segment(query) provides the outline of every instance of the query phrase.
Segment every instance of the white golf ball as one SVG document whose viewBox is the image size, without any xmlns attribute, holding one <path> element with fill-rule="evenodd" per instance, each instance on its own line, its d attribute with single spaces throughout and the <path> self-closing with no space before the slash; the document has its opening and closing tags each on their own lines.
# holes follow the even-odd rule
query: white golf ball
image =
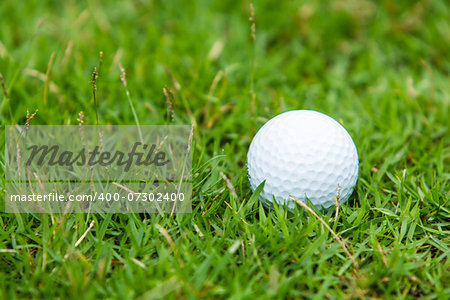
<svg viewBox="0 0 450 300">
<path fill-rule="evenodd" d="M 271 203 L 273 198 L 279 204 L 288 204 L 289 209 L 293 209 L 295 204 L 288 196 L 305 202 L 307 197 L 316 207 L 329 207 L 334 205 L 334 199 L 338 194 L 338 185 L 340 190 L 339 194 L 341 203 L 347 201 L 353 191 L 358 175 L 358 156 L 356 147 L 351 137 L 344 127 L 331 117 L 319 112 L 308 110 L 296 110 L 283 113 L 271 119 L 257 132 L 250 145 L 247 157 L 247 169 L 250 185 L 253 192 L 265 179 L 265 185 L 259 197 L 265 204 Z"/>
</svg>

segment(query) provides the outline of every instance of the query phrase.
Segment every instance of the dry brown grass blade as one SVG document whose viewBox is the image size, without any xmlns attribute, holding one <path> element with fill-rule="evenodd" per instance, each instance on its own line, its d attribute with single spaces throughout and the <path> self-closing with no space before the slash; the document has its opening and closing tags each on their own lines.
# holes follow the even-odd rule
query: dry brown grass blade
<svg viewBox="0 0 450 300">
<path fill-rule="evenodd" d="M 48 93 L 49 79 L 50 73 L 53 63 L 55 55 L 55 53 L 54 51 L 51 55 L 48 65 L 45 77 L 43 95 L 43 100 L 44 104 L 47 104 L 48 100 Z"/>
<path fill-rule="evenodd" d="M 93 227 L 95 223 L 95 220 L 92 220 L 88 228 L 83 234 L 77 241 L 75 244 L 75 248 L 76 247 L 82 242 L 89 232 Z"/>
<path fill-rule="evenodd" d="M 0 82 L 4 96 L 7 100 L 8 96 L 8 92 L 7 90 L 5 81 L 3 76 L 0 72 Z"/>
<path fill-rule="evenodd" d="M 155 225 L 159 232 L 166 240 L 171 246 L 172 248 L 176 249 L 176 246 L 173 240 L 168 232 L 165 228 L 158 224 Z"/>
<path fill-rule="evenodd" d="M 175 115 L 173 107 L 173 101 L 174 97 L 173 93 L 168 86 L 167 86 L 163 88 L 163 92 L 165 96 L 167 106 L 170 113 L 171 121 L 174 121 Z"/>
<path fill-rule="evenodd" d="M 334 199 L 335 205 L 335 216 L 334 220 L 335 222 L 339 219 L 338 218 L 340 203 L 340 193 L 341 187 L 340 189 L 340 184 L 338 184 L 338 191 L 337 195 Z"/>
<path fill-rule="evenodd" d="M 295 202 L 301 206 L 317 218 L 327 229 L 333 236 L 342 248 L 346 254 L 352 262 L 356 274 L 359 279 L 359 273 L 359 264 L 347 248 L 345 244 L 342 240 L 332 229 L 325 221 L 306 204 L 301 201 L 298 200 L 291 196 L 288 198 Z"/>
</svg>

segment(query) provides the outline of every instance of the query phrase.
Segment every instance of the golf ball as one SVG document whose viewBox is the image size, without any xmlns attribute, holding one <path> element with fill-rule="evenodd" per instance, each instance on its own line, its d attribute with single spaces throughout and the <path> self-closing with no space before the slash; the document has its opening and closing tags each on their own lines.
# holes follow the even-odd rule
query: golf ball
<svg viewBox="0 0 450 300">
<path fill-rule="evenodd" d="M 273 200 L 280 204 L 287 204 L 289 209 L 293 209 L 295 205 L 294 201 L 290 200 L 289 196 L 305 202 L 307 197 L 316 207 L 329 207 L 334 205 L 334 198 L 339 194 L 340 203 L 347 201 L 351 194 L 357 181 L 358 171 L 358 156 L 356 147 L 351 137 L 342 125 L 332 118 L 322 113 L 309 110 L 293 110 L 281 114 L 271 119 L 257 132 L 250 145 L 247 157 L 247 170 L 250 186 L 253 191 L 265 180 L 264 187 L 260 194 L 259 199 L 265 204 L 270 204 Z"/>
</svg>

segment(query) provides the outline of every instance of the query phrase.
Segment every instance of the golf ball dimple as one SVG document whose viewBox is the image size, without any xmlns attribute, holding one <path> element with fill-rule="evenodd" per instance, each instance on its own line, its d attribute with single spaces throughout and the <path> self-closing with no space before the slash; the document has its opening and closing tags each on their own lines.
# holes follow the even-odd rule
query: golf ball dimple
<svg viewBox="0 0 450 300">
<path fill-rule="evenodd" d="M 308 110 L 295 110 L 283 113 L 273 118 L 263 125 L 251 142 L 247 157 L 247 170 L 250 186 L 253 191 L 265 180 L 265 185 L 259 196 L 260 200 L 267 204 L 271 203 L 273 198 L 278 204 L 287 204 L 290 209 L 294 208 L 295 204 L 288 196 L 305 202 L 307 197 L 316 207 L 329 207 L 334 205 L 334 199 L 338 194 L 338 185 L 340 189 L 340 203 L 346 202 L 352 193 L 358 177 L 358 156 L 356 147 L 352 139 L 344 127 L 331 117 L 319 112 Z"/>
</svg>

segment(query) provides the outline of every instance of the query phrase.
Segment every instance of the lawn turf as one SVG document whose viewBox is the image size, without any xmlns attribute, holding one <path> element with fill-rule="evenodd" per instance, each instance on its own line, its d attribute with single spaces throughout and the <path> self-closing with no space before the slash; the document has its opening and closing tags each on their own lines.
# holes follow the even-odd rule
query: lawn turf
<svg viewBox="0 0 450 300">
<path fill-rule="evenodd" d="M 4 125 L 26 124 L 28 110 L 31 114 L 38 110 L 30 124 L 77 124 L 82 110 L 85 124 L 137 124 L 120 77 L 119 64 L 124 68 L 131 101 L 141 124 L 194 124 L 193 157 L 193 214 L 165 214 L 90 214 L 57 215 L 0 213 L 0 298 L 122 298 L 233 298 L 237 299 L 274 298 L 409 298 L 448 299 L 450 292 L 450 80 L 450 8 L 445 1 L 255 1 L 252 8 L 248 1 L 43 1 L 22 1 L 2 0 L 0 4 L 0 70 L 5 87 L 0 95 L 1 163 L 4 171 Z M 334 209 L 316 211 L 345 242 L 358 264 L 357 269 L 337 241 L 316 217 L 299 207 L 291 214 L 281 207 L 270 210 L 263 208 L 249 188 L 245 168 L 247 149 L 255 132 L 271 117 L 290 109 L 312 109 L 324 112 L 342 123 L 354 139 L 359 153 L 359 178 L 353 197 L 340 207 L 338 221 L 333 221 Z M 98 72 L 95 102 L 92 87 L 94 67 Z M 79 245 L 74 245 L 93 221 L 94 225 Z M 164 93 L 164 87 L 169 93 L 173 116 Z M 2 175 L 2 204 L 5 183 Z"/>
</svg>

